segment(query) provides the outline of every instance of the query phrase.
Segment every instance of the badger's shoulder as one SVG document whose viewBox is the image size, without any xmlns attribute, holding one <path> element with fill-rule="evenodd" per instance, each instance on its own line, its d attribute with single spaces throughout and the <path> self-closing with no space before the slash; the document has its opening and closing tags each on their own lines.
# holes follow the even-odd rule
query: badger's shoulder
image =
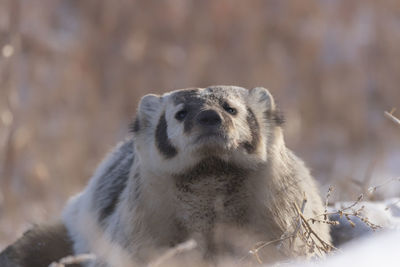
<svg viewBox="0 0 400 267">
<path fill-rule="evenodd" d="M 36 226 L 24 233 L 22 237 L 14 243 L 7 247 L 4 251 L 0 253 L 0 266 L 5 267 L 27 267 L 48 266 L 53 262 L 57 261 L 66 256 L 73 255 L 72 242 L 65 227 L 62 223 L 56 223 L 56 224 L 44 226 Z M 73 266 L 81 266 L 79 265 L 70 265 Z"/>
<path fill-rule="evenodd" d="M 100 171 L 97 171 L 93 180 L 94 182 L 91 186 L 92 191 L 91 196 L 92 197 L 91 206 L 97 215 L 97 219 L 101 225 L 114 211 L 120 198 L 122 192 L 126 186 L 135 157 L 134 147 L 132 137 L 119 144 L 116 147 L 99 167 Z"/>
<path fill-rule="evenodd" d="M 117 145 L 109 155 L 103 161 L 97 169 L 85 191 L 72 198 L 67 205 L 63 213 L 63 223 L 59 223 L 51 225 L 36 226 L 28 231 L 18 240 L 13 244 L 6 248 L 0 255 L 0 266 L 19 266 L 23 267 L 30 266 L 47 266 L 51 263 L 69 255 L 73 255 L 77 252 L 87 252 L 87 247 L 85 241 L 80 235 L 86 231 L 77 231 L 77 227 L 91 228 L 87 224 L 85 215 L 87 214 L 94 226 L 100 226 L 114 210 L 117 205 L 121 193 L 126 186 L 130 170 L 135 157 L 133 142 L 132 138 L 129 138 Z"/>
<path fill-rule="evenodd" d="M 90 235 L 86 233 L 96 232 L 97 235 L 104 231 L 106 227 L 107 221 L 116 208 L 129 179 L 130 171 L 135 159 L 135 151 L 132 138 L 127 138 L 126 140 L 118 144 L 105 158 L 97 168 L 84 191 L 72 197 L 68 202 L 63 211 L 62 219 L 74 241 L 74 252 L 86 253 L 88 249 L 88 242 Z M 82 234 L 89 235 L 82 238 Z"/>
</svg>

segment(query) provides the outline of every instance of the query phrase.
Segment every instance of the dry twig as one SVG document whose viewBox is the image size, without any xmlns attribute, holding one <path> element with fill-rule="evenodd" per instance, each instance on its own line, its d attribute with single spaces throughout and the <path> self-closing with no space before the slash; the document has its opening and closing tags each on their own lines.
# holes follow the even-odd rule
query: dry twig
<svg viewBox="0 0 400 267">
<path fill-rule="evenodd" d="M 172 258 L 179 254 L 180 254 L 187 251 L 193 250 L 197 245 L 196 241 L 192 239 L 189 240 L 178 245 L 168 250 L 162 255 L 160 257 L 153 261 L 148 264 L 148 267 L 154 267 L 159 266 L 166 262 L 167 260 Z"/>
<path fill-rule="evenodd" d="M 332 250 L 336 249 L 336 248 L 323 240 L 322 239 L 317 233 L 315 233 L 308 221 L 309 219 L 306 218 L 296 203 L 294 204 L 295 208 L 299 216 L 301 217 L 303 226 L 305 230 L 307 239 L 305 240 L 310 241 L 306 243 L 311 245 L 310 250 L 314 247 L 318 248 L 321 251 L 326 252 L 326 253 L 331 251 Z"/>
<path fill-rule="evenodd" d="M 398 199 L 398 200 L 393 202 L 393 203 L 388 204 L 385 209 L 385 210 L 389 210 L 390 208 L 395 207 L 399 202 L 400 204 L 400 199 Z"/>
<path fill-rule="evenodd" d="M 397 178 L 393 178 L 386 181 L 378 185 L 374 186 L 368 188 L 368 193 L 371 194 L 375 192 L 375 191 L 381 187 L 385 186 L 393 182 L 399 181 L 400 183 L 400 177 L 395 177 Z"/>
<path fill-rule="evenodd" d="M 302 223 L 300 215 L 298 215 L 298 222 L 295 230 L 294 231 L 292 235 L 291 244 L 291 250 L 295 249 L 294 248 L 295 239 L 297 235 L 301 228 Z M 304 193 L 304 195 L 301 208 L 301 213 L 303 213 L 305 208 L 306 202 L 307 204 L 307 199 L 305 195 Z"/>
<path fill-rule="evenodd" d="M 54 262 L 49 265 L 49 267 L 65 267 L 66 265 L 75 264 L 79 264 L 83 263 L 87 261 L 92 261 L 96 259 L 96 256 L 93 254 L 81 254 L 73 256 L 68 256 L 63 258 L 57 262 Z"/>
<path fill-rule="evenodd" d="M 352 208 L 356 207 L 363 199 L 363 194 L 360 194 L 357 199 L 356 201 L 345 207 L 332 212 L 325 212 L 312 218 L 306 219 L 312 223 L 318 222 L 321 223 L 326 223 L 330 224 L 335 225 L 339 224 L 339 221 L 329 221 L 324 219 L 328 217 L 328 216 L 333 215 L 338 215 L 341 217 L 345 217 L 352 227 L 355 227 L 355 223 L 351 220 L 351 216 L 354 216 L 358 218 L 365 224 L 373 230 L 381 229 L 383 227 L 381 226 L 373 223 L 366 217 L 362 215 L 362 211 L 363 211 L 365 207 L 364 205 L 359 208 L 355 209 Z M 323 216 L 324 220 L 318 219 Z M 386 184 L 388 183 L 383 183 Z"/>
<path fill-rule="evenodd" d="M 384 113 L 385 117 L 391 120 L 395 123 L 400 126 L 400 119 L 399 119 L 393 115 L 395 110 L 396 109 L 392 109 L 392 111 L 390 112 L 385 111 Z"/>
<path fill-rule="evenodd" d="M 293 249 L 294 241 L 301 227 L 301 220 L 300 215 L 298 221 L 296 228 L 292 233 L 288 235 L 284 233 L 280 238 L 266 242 L 262 241 L 259 242 L 254 245 L 253 249 L 252 249 L 248 252 L 255 257 L 258 262 L 258 263 L 262 264 L 262 261 L 258 253 L 260 250 L 272 244 L 274 244 L 292 238 L 291 243 L 291 249 Z M 307 201 L 307 200 L 304 194 L 304 196 L 301 210 L 304 211 L 305 205 Z"/>
<path fill-rule="evenodd" d="M 305 245 L 311 253 L 316 247 L 320 253 L 315 255 L 321 256 L 325 253 L 327 253 L 336 248 L 331 245 L 323 240 L 318 235 L 312 228 L 303 214 L 307 200 L 305 194 L 302 203 L 301 208 L 294 202 L 294 209 L 298 217 L 297 223 L 295 228 L 293 232 L 289 234 L 283 234 L 280 238 L 266 242 L 261 242 L 257 243 L 253 249 L 248 252 L 253 255 L 254 255 L 257 261 L 262 265 L 262 261 L 258 253 L 259 251 L 267 246 L 284 241 L 285 240 L 290 239 L 290 249 L 293 250 L 294 246 L 295 238 L 299 238 L 302 239 Z"/>
</svg>

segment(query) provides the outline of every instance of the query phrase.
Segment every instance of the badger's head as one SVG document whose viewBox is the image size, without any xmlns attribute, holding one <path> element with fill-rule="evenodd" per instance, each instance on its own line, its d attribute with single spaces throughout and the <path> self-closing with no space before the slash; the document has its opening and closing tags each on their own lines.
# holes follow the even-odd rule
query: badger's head
<svg viewBox="0 0 400 267">
<path fill-rule="evenodd" d="M 231 86 L 214 86 L 207 88 L 186 89 L 173 91 L 160 96 L 156 95 L 145 95 L 140 102 L 136 119 L 132 126 L 136 148 L 140 156 L 141 164 L 149 169 L 173 174 L 181 172 L 191 167 L 202 160 L 214 157 L 246 167 L 251 167 L 267 161 L 269 146 L 276 137 L 276 132 L 283 120 L 278 116 L 273 98 L 267 89 L 259 87 L 248 90 L 244 88 Z"/>
</svg>

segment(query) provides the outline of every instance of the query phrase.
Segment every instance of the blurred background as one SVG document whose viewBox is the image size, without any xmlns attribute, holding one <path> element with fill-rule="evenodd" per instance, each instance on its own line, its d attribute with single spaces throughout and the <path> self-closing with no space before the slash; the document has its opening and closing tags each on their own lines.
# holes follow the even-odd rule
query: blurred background
<svg viewBox="0 0 400 267">
<path fill-rule="evenodd" d="M 329 185 L 335 185 L 333 199 L 350 200 L 368 188 L 400 175 L 400 128 L 383 116 L 383 112 L 400 106 L 400 2 L 395 0 L 315 0 L 293 1 L 169 0 L 163 1 L 103 0 L 0 0 L 0 250 L 33 224 L 45 222 L 58 217 L 68 197 L 82 189 L 105 154 L 128 133 L 128 125 L 134 116 L 139 98 L 147 93 L 160 93 L 174 89 L 224 84 L 248 87 L 263 86 L 270 89 L 287 118 L 285 129 L 287 145 L 304 159 L 320 183 L 323 196 Z M 374 195 L 376 199 L 400 195 L 400 186 L 394 183 Z"/>
</svg>

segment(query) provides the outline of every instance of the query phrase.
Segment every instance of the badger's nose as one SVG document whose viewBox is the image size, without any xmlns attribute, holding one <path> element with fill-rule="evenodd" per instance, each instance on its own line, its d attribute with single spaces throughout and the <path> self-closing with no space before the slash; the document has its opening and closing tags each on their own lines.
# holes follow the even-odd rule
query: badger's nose
<svg viewBox="0 0 400 267">
<path fill-rule="evenodd" d="M 205 111 L 201 111 L 197 116 L 197 121 L 200 125 L 205 126 L 218 126 L 220 125 L 222 121 L 220 116 L 216 111 L 212 110 L 203 110 Z"/>
</svg>

